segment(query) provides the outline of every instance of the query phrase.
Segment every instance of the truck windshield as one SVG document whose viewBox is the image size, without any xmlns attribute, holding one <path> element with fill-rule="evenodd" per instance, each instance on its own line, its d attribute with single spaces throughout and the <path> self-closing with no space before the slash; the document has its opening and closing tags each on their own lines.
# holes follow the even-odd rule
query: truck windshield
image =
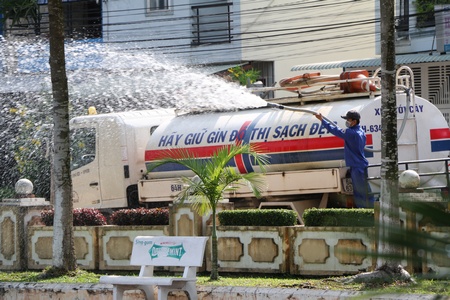
<svg viewBox="0 0 450 300">
<path fill-rule="evenodd" d="M 90 163 L 95 160 L 96 154 L 96 132 L 95 128 L 77 128 L 72 130 L 71 131 L 71 170 L 79 168 Z"/>
</svg>

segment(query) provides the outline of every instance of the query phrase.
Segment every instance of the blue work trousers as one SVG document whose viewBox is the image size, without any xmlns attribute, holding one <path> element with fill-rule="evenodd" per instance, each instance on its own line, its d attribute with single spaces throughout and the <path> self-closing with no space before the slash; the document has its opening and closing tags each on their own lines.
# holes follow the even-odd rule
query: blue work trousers
<svg viewBox="0 0 450 300">
<path fill-rule="evenodd" d="M 368 195 L 371 191 L 370 187 L 367 181 L 367 169 L 363 168 L 351 167 L 350 169 L 350 173 L 352 181 L 353 189 L 354 203 L 357 208 L 374 208 L 374 198 L 372 195 Z"/>
</svg>

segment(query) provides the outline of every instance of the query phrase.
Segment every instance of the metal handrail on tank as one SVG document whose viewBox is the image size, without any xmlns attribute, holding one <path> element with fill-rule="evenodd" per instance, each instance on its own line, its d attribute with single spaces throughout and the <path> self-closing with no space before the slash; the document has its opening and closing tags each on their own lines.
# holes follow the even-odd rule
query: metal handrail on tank
<svg viewBox="0 0 450 300">
<path fill-rule="evenodd" d="M 412 170 L 416 171 L 420 177 L 437 176 L 445 176 L 446 186 L 442 186 L 418 187 L 417 190 L 430 190 L 434 189 L 441 190 L 448 190 L 450 187 L 450 175 L 449 168 L 450 158 L 441 158 L 437 159 L 415 160 L 398 162 L 398 166 L 405 166 L 399 170 L 399 174 L 404 171 L 408 170 Z M 411 168 L 410 165 L 426 164 L 431 163 L 438 163 L 441 162 L 444 164 L 444 171 L 439 172 L 435 172 L 419 173 L 416 168 Z M 381 176 L 367 177 L 368 182 L 382 179 Z M 381 167 L 381 163 L 376 164 L 372 164 L 368 166 L 368 169 L 377 167 Z M 371 193 L 374 195 L 378 195 L 380 193 Z"/>
<path fill-rule="evenodd" d="M 339 88 L 339 85 L 345 83 L 362 82 L 366 82 L 374 84 L 379 90 L 381 84 L 381 78 L 376 76 L 366 77 L 362 78 L 336 79 L 337 76 L 333 75 L 328 75 L 329 79 L 328 81 L 326 75 L 323 75 L 324 79 L 318 82 L 308 82 L 306 89 L 317 87 L 321 87 L 317 90 L 308 92 L 303 91 L 305 88 L 298 88 L 305 94 L 301 96 L 303 97 L 314 96 L 316 93 L 321 92 L 328 90 L 335 91 L 340 91 L 336 94 L 342 94 L 342 92 Z M 294 85 L 288 85 L 290 86 L 268 87 L 246 87 L 251 92 L 265 92 L 270 91 L 289 90 L 296 86 Z M 367 90 L 368 93 L 374 93 L 368 90 Z M 333 86 L 328 88 L 325 86 Z M 338 90 L 334 90 L 337 88 Z"/>
<path fill-rule="evenodd" d="M 406 105 L 409 106 L 410 105 L 415 106 L 414 88 L 414 75 L 412 69 L 406 66 L 402 66 L 397 69 L 396 75 L 396 90 L 406 93 Z M 319 112 L 299 107 L 294 107 L 273 103 L 268 102 L 267 105 L 268 107 L 288 110 L 293 111 L 297 111 L 317 115 Z M 339 80 L 327 82 L 335 84 L 339 83 L 356 81 L 371 80 L 375 79 L 376 84 L 379 84 L 380 80 L 378 74 L 381 70 L 381 68 L 377 68 L 372 77 L 364 78 L 362 79 L 360 78 L 348 80 Z M 409 110 L 407 109 L 400 128 L 397 133 L 397 142 L 402 135 L 404 129 L 409 115 Z M 381 152 L 381 149 L 376 149 L 365 147 L 364 150 L 370 152 Z M 406 71 L 410 74 L 406 75 L 399 75 L 402 71 Z M 333 124 L 333 121 L 323 116 L 324 119 Z M 413 118 L 415 115 L 413 112 Z"/>
</svg>

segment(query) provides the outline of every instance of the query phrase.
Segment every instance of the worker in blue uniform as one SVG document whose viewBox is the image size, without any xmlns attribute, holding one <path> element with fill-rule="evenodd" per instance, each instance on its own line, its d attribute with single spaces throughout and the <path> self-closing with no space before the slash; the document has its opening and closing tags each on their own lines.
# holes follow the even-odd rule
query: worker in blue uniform
<svg viewBox="0 0 450 300">
<path fill-rule="evenodd" d="M 316 118 L 320 120 L 323 126 L 332 134 L 344 140 L 344 154 L 345 164 L 349 169 L 353 187 L 354 205 L 359 208 L 373 207 L 374 203 L 374 199 L 372 195 L 367 195 L 371 192 L 367 180 L 367 170 L 368 162 L 364 154 L 364 150 L 366 143 L 366 135 L 359 125 L 361 116 L 358 111 L 350 110 L 342 118 L 346 120 L 346 129 L 342 129 L 338 126 L 327 121 L 323 117 L 320 113 L 315 114 Z"/>
</svg>

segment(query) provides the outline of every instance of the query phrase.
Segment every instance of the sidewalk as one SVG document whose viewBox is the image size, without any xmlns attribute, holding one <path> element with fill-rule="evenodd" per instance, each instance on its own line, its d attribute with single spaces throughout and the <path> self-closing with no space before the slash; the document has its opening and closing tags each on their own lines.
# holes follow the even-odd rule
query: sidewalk
<svg viewBox="0 0 450 300">
<path fill-rule="evenodd" d="M 379 295 L 350 291 L 339 291 L 308 289 L 283 288 L 239 287 L 207 287 L 201 286 L 197 288 L 199 300 L 285 300 L 332 300 L 355 299 L 388 300 L 430 300 L 434 299 L 445 300 L 450 300 L 450 297 L 443 297 L 432 295 L 395 295 L 393 294 Z M 86 300 L 112 300 L 112 286 L 100 284 L 52 284 L 30 283 L 0 282 L 0 300 L 46 300 L 50 299 L 55 300 L 65 300 L 69 299 Z M 123 300 L 139 300 L 144 299 L 143 295 L 136 290 L 125 293 Z M 178 292 L 169 297 L 169 300 L 180 300 L 188 299 L 183 292 Z"/>
</svg>

